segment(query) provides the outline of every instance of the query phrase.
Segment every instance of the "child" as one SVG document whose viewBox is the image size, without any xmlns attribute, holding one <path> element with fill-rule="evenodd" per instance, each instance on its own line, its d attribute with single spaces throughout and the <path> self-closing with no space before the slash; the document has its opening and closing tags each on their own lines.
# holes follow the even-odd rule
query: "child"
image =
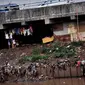
<svg viewBox="0 0 85 85">
<path fill-rule="evenodd" d="M 12 41 L 12 48 L 15 48 L 16 46 L 16 42 L 14 38 Z"/>
</svg>

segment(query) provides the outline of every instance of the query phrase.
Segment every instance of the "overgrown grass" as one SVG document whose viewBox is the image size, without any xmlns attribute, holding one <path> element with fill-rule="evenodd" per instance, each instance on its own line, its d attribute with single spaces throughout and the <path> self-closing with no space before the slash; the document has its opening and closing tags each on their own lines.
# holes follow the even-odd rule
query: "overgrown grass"
<svg viewBox="0 0 85 85">
<path fill-rule="evenodd" d="M 85 42 L 83 41 L 77 41 L 79 42 L 74 41 L 76 42 L 71 42 L 70 44 L 77 47 L 79 46 L 83 46 Z"/>
<path fill-rule="evenodd" d="M 66 46 L 62 46 L 58 47 L 55 48 L 54 53 L 55 57 L 59 58 L 60 56 L 61 58 L 64 57 L 62 58 L 67 57 L 72 57 L 76 55 L 76 51 L 74 47 L 72 46 L 68 46 L 70 45 Z"/>
<path fill-rule="evenodd" d="M 19 60 L 19 62 L 23 63 L 27 61 L 32 61 L 32 62 L 44 59 L 48 59 L 48 55 L 49 57 L 52 56 L 56 58 L 60 58 L 71 57 L 75 57 L 77 52 L 75 48 L 76 48 L 76 44 L 78 46 L 83 45 L 83 42 L 74 42 L 66 44 L 64 44 L 61 42 L 55 42 L 51 44 L 49 45 L 51 46 L 43 45 L 41 46 L 43 47 L 35 47 L 32 52 L 32 55 L 30 56 L 26 56 Z M 42 54 L 44 55 L 41 55 Z"/>
<path fill-rule="evenodd" d="M 20 59 L 19 62 L 20 63 L 26 63 L 24 62 L 28 61 L 34 62 L 40 60 L 44 60 L 48 59 L 49 56 L 43 55 L 44 56 L 38 55 L 34 55 L 30 56 L 26 56 Z"/>
<path fill-rule="evenodd" d="M 36 47 L 36 48 L 33 49 L 32 52 L 33 55 L 39 55 L 41 53 L 41 49 Z"/>
<path fill-rule="evenodd" d="M 52 54 L 53 55 L 56 57 L 72 57 L 76 55 L 75 45 L 77 44 L 73 43 L 67 44 L 62 44 L 64 43 L 57 41 L 59 42 L 56 42 L 52 43 L 49 47 L 45 45 L 44 44 L 42 48 L 37 48 L 33 49 L 33 50 L 32 54 L 35 55 L 43 54 L 48 55 Z M 81 43 L 83 42 L 79 42 L 79 45 L 83 44 Z"/>
</svg>

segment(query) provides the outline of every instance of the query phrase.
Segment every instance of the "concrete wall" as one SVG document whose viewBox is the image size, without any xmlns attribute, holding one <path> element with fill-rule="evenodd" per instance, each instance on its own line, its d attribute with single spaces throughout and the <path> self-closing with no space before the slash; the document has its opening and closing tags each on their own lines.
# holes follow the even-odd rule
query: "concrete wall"
<svg viewBox="0 0 85 85">
<path fill-rule="evenodd" d="M 76 15 L 77 11 L 79 15 L 85 14 L 85 3 L 84 2 L 82 3 L 68 4 L 56 6 L 45 7 L 32 9 L 21 10 L 8 12 L 6 13 L 0 13 L 0 24 L 3 25 L 1 24 L 12 23 L 17 22 L 28 21 L 39 20 L 43 20 L 44 19 L 45 21 L 46 17 L 48 19 L 57 18 L 62 17 L 60 18 L 64 17 Z"/>
<path fill-rule="evenodd" d="M 3 22 L 4 24 L 6 19 L 5 18 L 5 13 L 0 13 L 0 29 L 3 29 Z"/>
<path fill-rule="evenodd" d="M 54 34 L 59 36 L 60 35 L 67 35 L 68 33 L 68 23 L 63 23 L 63 30 L 59 31 L 54 31 Z"/>
</svg>

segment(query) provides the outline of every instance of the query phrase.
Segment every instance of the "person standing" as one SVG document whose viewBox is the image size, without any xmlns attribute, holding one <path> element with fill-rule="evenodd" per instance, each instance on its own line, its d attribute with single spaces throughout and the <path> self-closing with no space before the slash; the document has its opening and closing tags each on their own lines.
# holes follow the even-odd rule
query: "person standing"
<svg viewBox="0 0 85 85">
<path fill-rule="evenodd" d="M 7 41 L 8 48 L 10 48 L 11 43 L 10 42 L 9 35 L 6 31 L 5 34 L 5 38 Z"/>
<path fill-rule="evenodd" d="M 12 48 L 15 48 L 16 47 L 16 43 L 15 39 L 12 39 Z"/>
<path fill-rule="evenodd" d="M 10 50 L 11 47 L 11 43 L 9 38 L 8 40 L 8 47 Z"/>
</svg>

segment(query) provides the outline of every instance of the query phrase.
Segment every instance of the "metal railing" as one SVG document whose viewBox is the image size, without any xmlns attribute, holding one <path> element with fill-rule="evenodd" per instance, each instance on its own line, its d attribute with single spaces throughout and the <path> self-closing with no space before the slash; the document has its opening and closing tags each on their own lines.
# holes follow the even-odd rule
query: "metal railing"
<svg viewBox="0 0 85 85">
<path fill-rule="evenodd" d="M 36 2 L 30 3 L 30 2 L 22 4 L 18 4 L 19 6 L 20 10 L 24 9 L 37 8 L 49 6 L 59 5 L 63 4 L 76 3 L 81 2 L 85 2 L 85 0 L 44 0 L 42 1 Z"/>
<path fill-rule="evenodd" d="M 46 1 L 42 1 L 33 3 L 21 4 L 19 4 L 20 9 L 24 9 L 35 8 L 47 6 L 50 6 L 51 4 L 55 5 L 56 4 L 62 4 L 62 2 L 65 3 L 67 3 L 67 0 L 44 0 Z"/>
<path fill-rule="evenodd" d="M 48 6 L 59 5 L 63 4 L 76 3 L 81 2 L 85 2 L 85 0 L 45 0 L 43 1 L 37 2 L 24 4 L 19 4 L 19 6 L 21 10 L 24 9 L 35 8 Z"/>
</svg>

